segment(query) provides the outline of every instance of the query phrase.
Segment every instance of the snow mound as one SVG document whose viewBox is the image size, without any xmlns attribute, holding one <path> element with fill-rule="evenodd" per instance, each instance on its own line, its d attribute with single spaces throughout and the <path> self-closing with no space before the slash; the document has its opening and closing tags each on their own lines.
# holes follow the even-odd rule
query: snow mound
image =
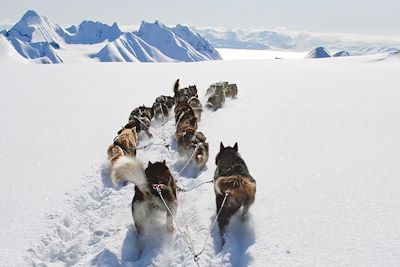
<svg viewBox="0 0 400 267">
<path fill-rule="evenodd" d="M 46 42 L 53 43 L 53 46 L 59 46 L 63 41 L 57 33 L 64 30 L 61 27 L 52 23 L 46 16 L 42 16 L 32 10 L 28 10 L 23 16 L 7 33 L 7 37 L 12 38 L 16 38 L 21 40 L 25 42 Z"/>
<path fill-rule="evenodd" d="M 398 51 L 395 51 L 388 53 L 381 58 L 376 61 L 399 61 L 400 59 L 400 50 L 396 50 Z"/>
<path fill-rule="evenodd" d="M 186 41 L 194 48 L 199 52 L 207 56 L 211 60 L 219 60 L 223 58 L 220 55 L 210 43 L 197 33 L 195 32 L 191 29 L 189 27 L 178 24 L 176 27 L 169 29 L 175 34 L 182 39 Z"/>
<path fill-rule="evenodd" d="M 22 40 L 15 38 L 10 38 L 10 41 L 14 47 L 17 52 L 25 58 L 34 60 L 34 62 L 47 64 L 54 63 L 63 63 L 62 59 L 58 56 L 54 48 L 50 43 L 46 42 L 37 42 L 33 43 L 23 42 Z"/>
<path fill-rule="evenodd" d="M 157 21 L 153 23 L 148 23 L 143 21 L 141 25 L 139 30 L 136 35 L 152 46 L 156 47 L 166 56 L 179 61 L 191 62 L 196 61 L 203 61 L 209 59 L 207 55 L 201 53 L 194 48 L 186 41 L 182 39 L 173 32 L 167 27 L 161 23 Z"/>
<path fill-rule="evenodd" d="M 332 57 L 342 57 L 351 56 L 351 54 L 349 52 L 345 51 L 341 51 L 339 52 L 338 52 L 332 55 Z"/>
<path fill-rule="evenodd" d="M 328 50 L 327 50 L 323 47 L 317 47 L 309 53 L 306 57 L 307 58 L 326 58 L 331 57 L 331 56 Z"/>
<path fill-rule="evenodd" d="M 174 60 L 166 56 L 155 47 L 151 46 L 141 39 L 132 33 L 125 33 L 120 37 L 116 40 L 108 44 L 93 57 L 100 59 L 101 62 L 170 62 L 174 61 Z"/>
<path fill-rule="evenodd" d="M 71 26 L 65 30 L 59 29 L 58 32 L 64 39 L 66 43 L 71 44 L 93 44 L 100 43 L 106 40 L 113 41 L 123 34 L 123 33 L 115 22 L 112 26 L 98 22 L 89 21 L 85 20 L 78 26 Z"/>
<path fill-rule="evenodd" d="M 25 61 L 22 57 L 14 48 L 11 43 L 7 40 L 5 36 L 0 34 L 0 63 L 3 62 L 25 62 Z"/>
</svg>

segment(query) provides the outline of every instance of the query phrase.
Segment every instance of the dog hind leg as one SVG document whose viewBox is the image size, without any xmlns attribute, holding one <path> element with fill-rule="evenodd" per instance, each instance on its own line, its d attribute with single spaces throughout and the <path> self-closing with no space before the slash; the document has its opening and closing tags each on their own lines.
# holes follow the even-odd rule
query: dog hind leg
<svg viewBox="0 0 400 267">
<path fill-rule="evenodd" d="M 132 201 L 132 214 L 134 222 L 138 235 L 140 235 L 143 233 L 146 217 L 146 208 L 144 203 Z"/>
</svg>

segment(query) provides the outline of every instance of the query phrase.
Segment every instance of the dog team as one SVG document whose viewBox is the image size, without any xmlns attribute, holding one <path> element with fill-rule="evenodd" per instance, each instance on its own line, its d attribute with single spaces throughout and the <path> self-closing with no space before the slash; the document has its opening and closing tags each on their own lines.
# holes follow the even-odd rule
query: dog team
<svg viewBox="0 0 400 267">
<path fill-rule="evenodd" d="M 111 177 L 114 184 L 130 182 L 134 184 L 135 193 L 132 202 L 132 214 L 137 233 L 141 236 L 147 223 L 146 221 L 155 210 L 166 212 L 166 227 L 168 232 L 173 232 L 175 228 L 172 216 L 176 217 L 178 205 L 177 198 L 177 184 L 165 161 L 153 163 L 149 161 L 146 168 L 136 159 L 136 155 L 139 133 L 143 131 L 151 138 L 150 128 L 152 120 L 165 120 L 174 110 L 176 130 L 175 134 L 179 155 L 187 161 L 194 170 L 199 171 L 206 165 L 209 155 L 209 145 L 204 134 L 197 130 L 203 108 L 198 96 L 196 85 L 180 88 L 179 79 L 175 82 L 173 89 L 174 96 L 161 96 L 157 97 L 152 107 L 140 106 L 131 112 L 128 123 L 120 130 L 107 150 L 108 158 L 111 163 Z M 225 147 L 221 141 L 220 148 L 215 161 L 216 167 L 214 178 L 214 188 L 216 199 L 216 213 L 219 214 L 217 221 L 223 241 L 225 231 L 230 219 L 241 207 L 242 209 L 241 219 L 246 219 L 248 211 L 255 199 L 256 184 L 238 150 L 238 144 Z M 222 107 L 225 101 L 225 97 L 236 98 L 238 90 L 236 84 L 229 84 L 225 82 L 211 84 L 205 96 L 209 96 L 206 107 L 214 111 Z"/>
</svg>

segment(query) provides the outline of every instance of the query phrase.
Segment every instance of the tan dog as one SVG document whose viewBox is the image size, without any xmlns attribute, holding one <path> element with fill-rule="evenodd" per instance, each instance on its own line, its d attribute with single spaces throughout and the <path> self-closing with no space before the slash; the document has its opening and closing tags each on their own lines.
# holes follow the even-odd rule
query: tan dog
<svg viewBox="0 0 400 267">
<path fill-rule="evenodd" d="M 133 129 L 123 129 L 114 140 L 113 144 L 109 146 L 108 150 L 107 151 L 108 157 L 113 165 L 121 156 L 127 156 L 136 157 L 137 137 L 136 128 L 131 128 Z"/>
</svg>

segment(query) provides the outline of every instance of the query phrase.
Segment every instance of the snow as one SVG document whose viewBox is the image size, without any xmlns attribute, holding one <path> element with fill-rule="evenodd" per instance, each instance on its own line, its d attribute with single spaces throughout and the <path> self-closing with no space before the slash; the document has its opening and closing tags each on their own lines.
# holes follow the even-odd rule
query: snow
<svg viewBox="0 0 400 267">
<path fill-rule="evenodd" d="M 308 53 L 300 52 L 277 51 L 269 50 L 256 50 L 238 49 L 218 48 L 217 50 L 224 60 L 254 60 L 277 59 L 301 59 L 305 57 Z"/>
<path fill-rule="evenodd" d="M 12 45 L 7 39 L 4 35 L 0 35 L 0 62 L 26 62 L 22 57 L 15 49 Z"/>
<path fill-rule="evenodd" d="M 115 22 L 112 26 L 98 22 L 85 20 L 78 26 L 74 25 L 66 29 L 51 22 L 46 16 L 42 16 L 30 9 L 23 16 L 9 31 L 2 31 L 1 34 L 7 37 L 18 52 L 30 62 L 43 63 L 96 62 L 146 62 L 197 61 L 221 59 L 220 55 L 206 40 L 186 26 L 178 25 L 173 28 L 169 28 L 157 21 L 153 23 L 143 22 L 138 33 L 123 33 Z M 93 51 L 99 44 L 103 44 L 99 50 Z M 67 58 L 62 57 L 65 53 Z"/>
<path fill-rule="evenodd" d="M 8 37 L 13 38 L 17 38 L 25 42 L 43 42 L 56 43 L 60 45 L 63 41 L 57 33 L 60 27 L 54 24 L 45 16 L 41 16 L 36 12 L 32 10 L 28 10 L 23 16 L 7 33 Z"/>
<path fill-rule="evenodd" d="M 345 51 L 340 51 L 332 55 L 332 57 L 340 57 L 351 56 L 351 54 L 349 52 Z"/>
<path fill-rule="evenodd" d="M 400 50 L 400 36 L 392 35 L 386 36 L 357 34 L 351 33 L 321 33 L 301 31 L 291 31 L 281 27 L 274 30 L 238 29 L 205 28 L 196 27 L 195 31 L 199 33 L 215 47 L 218 48 L 244 49 L 261 50 L 281 50 L 296 51 L 300 52 L 310 50 L 316 47 L 323 46 L 332 51 L 348 51 L 354 55 L 362 55 L 393 52 Z"/>
<path fill-rule="evenodd" d="M 22 56 L 27 59 L 39 60 L 45 60 L 43 62 L 51 64 L 52 63 L 62 63 L 62 59 L 58 55 L 55 49 L 51 45 L 50 43 L 46 42 L 37 42 L 33 43 L 27 42 L 23 42 L 22 40 L 15 38 L 10 38 L 10 42 L 18 52 Z"/>
<path fill-rule="evenodd" d="M 254 60 L 161 64 L 105 64 L 89 63 L 53 65 L 11 64 L 0 61 L 1 83 L 0 100 L 1 140 L 0 165 L 2 181 L 0 192 L 1 226 L 0 260 L 3 266 L 70 266 L 195 266 L 179 232 L 171 235 L 165 231 L 163 214 L 144 244 L 136 236 L 130 212 L 130 203 L 134 194 L 132 185 L 120 188 L 111 187 L 106 151 L 117 131 L 126 121 L 131 110 L 142 104 L 151 105 L 157 96 L 164 94 L 172 95 L 172 82 L 180 77 L 182 85 L 196 84 L 202 97 L 211 83 L 224 80 L 238 84 L 239 94 L 237 100 L 227 100 L 224 107 L 216 112 L 204 111 L 199 128 L 207 137 L 210 144 L 210 158 L 204 171 L 197 177 L 178 177 L 178 184 L 186 188 L 211 179 L 215 168 L 214 161 L 221 140 L 226 145 L 239 144 L 239 150 L 257 183 L 256 202 L 250 210 L 250 220 L 244 224 L 235 217 L 229 226 L 226 245 L 222 249 L 218 230 L 214 228 L 204 254 L 200 256 L 200 266 L 396 266 L 400 262 L 399 209 L 400 172 L 398 143 L 400 139 L 398 60 L 375 61 L 381 56 L 332 58 L 327 60 Z M 213 187 L 209 184 L 178 196 L 186 218 L 196 251 L 200 250 L 215 213 Z M 179 171 L 177 151 L 151 145 L 147 150 L 138 150 L 138 158 L 144 162 L 165 159 L 175 176 Z M 171 117 L 165 126 L 154 123 L 151 130 L 156 135 L 153 142 L 160 142 L 159 135 L 169 142 L 175 126 Z M 178 209 L 178 223 L 182 226 L 184 222 L 182 214 Z M 139 255 L 140 244 L 145 252 Z M 144 139 L 140 145 L 146 144 L 149 140 Z"/>
<path fill-rule="evenodd" d="M 145 42 L 134 34 L 132 33 L 126 33 L 116 40 L 108 44 L 94 56 L 102 62 L 173 62 L 174 60 L 166 56 L 162 53 L 157 48 L 150 45 Z"/>
<path fill-rule="evenodd" d="M 73 26 L 63 31 L 59 31 L 59 33 L 64 39 L 66 43 L 71 44 L 93 44 L 100 43 L 106 40 L 113 41 L 123 34 L 118 25 L 115 23 L 111 26 L 104 24 L 100 22 L 96 22 L 85 20 L 78 26 Z"/>
<path fill-rule="evenodd" d="M 184 40 L 179 37 L 167 27 L 159 21 L 152 23 L 148 23 L 143 21 L 136 35 L 142 39 L 148 44 L 158 48 L 163 54 L 173 59 L 180 61 L 190 62 L 195 61 L 200 61 L 207 60 L 207 56 L 199 52 L 194 48 L 185 40 Z"/>
<path fill-rule="evenodd" d="M 197 33 L 195 32 L 191 29 L 189 27 L 178 24 L 176 27 L 169 29 L 173 32 L 179 37 L 186 41 L 194 48 L 199 52 L 206 56 L 211 60 L 216 60 L 221 59 L 221 57 L 217 51 L 210 44 L 210 43 Z"/>
</svg>

